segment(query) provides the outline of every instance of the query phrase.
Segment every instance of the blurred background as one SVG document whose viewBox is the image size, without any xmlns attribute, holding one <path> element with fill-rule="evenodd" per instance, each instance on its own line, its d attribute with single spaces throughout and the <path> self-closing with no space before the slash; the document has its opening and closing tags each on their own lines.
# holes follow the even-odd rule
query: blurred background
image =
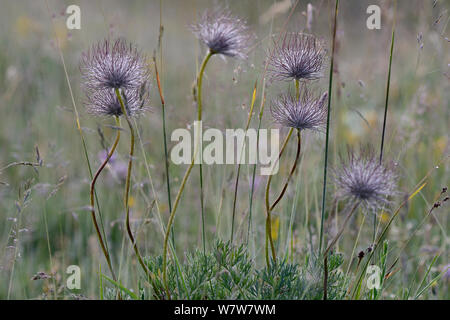
<svg viewBox="0 0 450 320">
<path fill-rule="evenodd" d="M 257 127 L 263 89 L 266 100 L 262 128 L 278 127 L 272 121 L 269 109 L 271 99 L 291 88 L 293 84 L 264 81 L 264 62 L 278 34 L 284 30 L 311 33 L 322 39 L 330 52 L 334 1 L 259 0 L 255 1 L 157 1 L 110 1 L 0 0 L 0 240 L 0 299 L 52 298 L 57 297 L 98 298 L 99 266 L 107 270 L 88 211 L 90 177 L 80 136 L 76 124 L 75 107 L 78 112 L 92 170 L 98 167 L 114 136 L 110 120 L 91 117 L 85 112 L 79 67 L 80 55 L 99 39 L 123 37 L 140 47 L 152 64 L 152 56 L 156 54 L 165 97 L 168 139 L 175 128 L 188 128 L 197 115 L 192 96 L 192 85 L 205 50 L 188 28 L 205 9 L 223 5 L 247 21 L 257 38 L 246 61 L 214 56 L 207 67 L 204 84 L 204 128 L 245 128 L 253 86 L 257 81 L 257 99 L 251 127 Z M 397 4 L 395 49 L 393 57 L 385 159 L 394 162 L 400 173 L 400 193 L 396 205 L 411 193 L 425 175 L 429 174 L 427 185 L 401 213 L 387 236 L 394 252 L 401 255 L 398 271 L 385 294 L 387 298 L 400 297 L 402 290 L 423 277 L 433 257 L 440 254 L 432 270 L 440 273 L 448 263 L 448 205 L 437 208 L 404 250 L 399 250 L 428 212 L 442 188 L 449 185 L 450 64 L 449 37 L 450 2 L 445 0 L 399 0 Z M 391 34 L 394 18 L 394 1 L 370 0 L 342 0 L 339 9 L 334 76 L 330 146 L 330 166 L 336 164 L 347 146 L 371 142 L 378 151 L 381 137 Z M 169 214 L 165 177 L 161 107 L 152 65 L 151 112 L 138 119 L 139 139 L 137 144 L 132 189 L 132 219 L 143 255 L 161 255 L 163 238 L 159 217 L 166 223 Z M 324 134 L 309 134 L 305 134 L 301 164 L 283 202 L 276 211 L 273 234 L 281 253 L 287 248 L 289 220 L 293 218 L 295 257 L 300 261 L 306 252 L 317 247 L 323 173 Z M 122 200 L 129 136 L 125 133 L 119 145 L 117 156 L 99 179 L 97 191 L 109 247 L 122 283 L 136 290 L 139 276 L 138 266 L 123 227 L 124 213 Z M 229 239 L 235 174 L 235 165 L 204 166 L 207 247 L 217 238 Z M 251 233 L 248 240 L 248 196 L 252 167 L 243 165 L 237 207 L 237 240 L 246 243 L 257 265 L 263 265 L 264 212 L 263 193 L 266 177 L 257 176 Z M 194 170 L 175 219 L 175 241 L 178 255 L 201 246 L 201 219 L 198 192 L 198 171 Z M 354 220 L 340 241 L 339 250 L 344 253 L 347 267 L 357 253 L 372 245 L 372 219 L 361 213 Z M 77 264 L 82 270 L 81 290 L 65 290 L 66 267 Z M 290 168 L 296 146 L 290 145 L 271 190 L 279 190 Z M 68 30 L 66 8 L 73 3 L 81 8 L 81 30 Z M 366 8 L 372 4 L 381 7 L 381 30 L 368 30 Z M 170 163 L 172 199 L 176 196 L 185 167 Z M 429 298 L 448 298 L 449 273 L 424 297 Z M 319 92 L 328 91 L 329 63 L 324 78 L 311 84 Z M 326 232 L 332 232 L 341 217 L 330 216 L 326 224 Z M 330 208 L 334 187 L 330 182 L 327 200 Z M 389 212 L 378 216 L 381 225 L 389 220 Z"/>
</svg>

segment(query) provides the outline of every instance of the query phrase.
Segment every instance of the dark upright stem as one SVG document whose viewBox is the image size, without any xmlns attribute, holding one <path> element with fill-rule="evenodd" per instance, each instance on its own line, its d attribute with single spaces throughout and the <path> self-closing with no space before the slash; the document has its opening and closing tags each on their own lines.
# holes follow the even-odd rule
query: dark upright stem
<svg viewBox="0 0 450 320">
<path fill-rule="evenodd" d="M 330 127 L 331 107 L 332 88 L 333 76 L 334 61 L 336 36 L 337 22 L 339 0 L 336 0 L 333 31 L 332 49 L 330 69 L 329 82 L 329 86 L 327 118 L 326 135 L 325 149 L 324 170 L 323 187 L 322 200 L 321 221 L 320 225 L 319 246 L 319 255 L 322 249 L 323 235 L 323 230 L 325 214 L 326 194 L 327 175 L 328 161 L 329 132 Z"/>
<path fill-rule="evenodd" d="M 234 193 L 233 206 L 232 216 L 231 233 L 230 241 L 232 245 L 233 244 L 234 234 L 234 225 L 236 208 L 238 187 L 240 174 L 241 164 L 241 159 L 238 159 L 236 178 L 235 185 Z M 246 135 L 252 118 L 253 110 L 256 97 L 256 93 L 257 83 L 255 82 L 254 90 L 253 91 L 249 114 L 246 125 L 245 131 Z M 244 142 L 241 149 L 241 155 L 245 145 L 245 140 Z M 250 202 L 250 207 L 251 207 L 251 203 Z M 249 201 L 251 202 L 252 200 Z"/>
<path fill-rule="evenodd" d="M 287 189 L 289 183 L 295 171 L 300 157 L 301 149 L 301 134 L 300 130 L 297 130 L 297 149 L 296 156 L 295 158 L 288 177 L 282 189 L 282 190 L 277 198 L 271 206 L 270 208 L 271 212 L 281 200 L 283 197 Z"/>
</svg>

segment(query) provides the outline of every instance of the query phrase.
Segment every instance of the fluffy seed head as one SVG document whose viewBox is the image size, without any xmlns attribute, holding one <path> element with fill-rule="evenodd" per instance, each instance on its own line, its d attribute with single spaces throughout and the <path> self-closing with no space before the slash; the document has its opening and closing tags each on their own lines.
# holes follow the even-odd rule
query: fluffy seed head
<svg viewBox="0 0 450 320">
<path fill-rule="evenodd" d="M 80 69 L 82 74 L 84 88 L 88 90 L 115 89 L 137 89 L 143 85 L 149 78 L 149 70 L 145 60 L 145 56 L 140 53 L 137 48 L 122 39 L 119 39 L 113 42 L 106 40 L 101 41 L 93 45 L 88 51 L 83 53 L 80 65 Z"/>
<path fill-rule="evenodd" d="M 380 209 L 385 209 L 389 203 L 389 197 L 397 194 L 397 176 L 392 167 L 379 162 L 379 160 L 372 148 L 368 146 L 366 147 L 361 147 L 359 154 L 355 153 L 353 149 L 349 148 L 347 160 L 344 160 L 341 156 L 341 168 L 334 172 L 335 180 L 337 187 L 337 195 L 339 198 L 348 199 L 352 201 L 360 201 L 363 206 L 371 212 L 375 212 Z"/>
<path fill-rule="evenodd" d="M 120 103 L 114 89 L 105 89 L 103 90 L 96 90 L 89 93 L 85 102 L 85 106 L 89 114 L 100 116 L 122 116 L 123 114 Z M 128 90 L 122 90 L 121 97 L 128 115 L 129 117 L 137 116 L 143 112 L 148 110 L 148 92 L 144 89 L 132 89 Z M 146 86 L 142 88 L 148 87 Z"/>
<path fill-rule="evenodd" d="M 247 57 L 247 51 L 251 41 L 251 35 L 249 34 L 246 22 L 232 15 L 228 10 L 220 9 L 208 10 L 200 17 L 200 22 L 191 26 L 193 32 L 199 40 L 200 40 L 209 48 L 212 53 L 217 54 L 244 59 Z"/>
<path fill-rule="evenodd" d="M 314 80 L 322 77 L 322 71 L 324 63 L 325 51 L 322 44 L 318 39 L 311 35 L 292 33 L 287 33 L 284 37 L 282 43 L 278 45 L 276 43 L 272 52 L 270 53 L 268 70 L 272 79 L 281 81 L 298 80 Z"/>
<path fill-rule="evenodd" d="M 327 93 L 322 94 L 320 98 L 316 97 L 308 90 L 306 86 L 302 86 L 300 98 L 298 100 L 293 94 L 284 94 L 273 100 L 271 106 L 271 112 L 275 122 L 281 124 L 282 126 L 295 128 L 299 130 L 303 130 L 307 129 L 317 131 L 322 131 L 326 123 L 327 115 L 327 110 L 325 104 Z"/>
</svg>

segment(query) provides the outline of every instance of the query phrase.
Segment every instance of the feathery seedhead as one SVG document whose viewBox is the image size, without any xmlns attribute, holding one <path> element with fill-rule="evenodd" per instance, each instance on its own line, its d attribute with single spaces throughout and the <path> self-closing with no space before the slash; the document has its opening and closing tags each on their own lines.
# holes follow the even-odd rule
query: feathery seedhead
<svg viewBox="0 0 450 320">
<path fill-rule="evenodd" d="M 246 22 L 239 18 L 232 15 L 228 10 L 220 9 L 216 9 L 214 10 L 206 10 L 200 19 L 200 22 L 191 26 L 191 28 L 196 37 L 204 43 L 210 49 L 211 53 L 244 59 L 247 57 L 247 51 L 252 38 L 248 31 L 248 28 Z"/>
<path fill-rule="evenodd" d="M 118 39 L 113 42 L 106 40 L 101 41 L 93 45 L 87 52 L 83 53 L 80 65 L 80 69 L 82 74 L 84 88 L 88 90 L 116 89 L 138 89 L 149 79 L 149 71 L 145 56 L 140 53 L 137 48 L 122 39 Z"/>
<path fill-rule="evenodd" d="M 301 94 L 298 100 L 293 94 L 284 94 L 273 100 L 271 106 L 271 112 L 275 122 L 287 127 L 295 128 L 299 130 L 303 130 L 307 129 L 315 131 L 323 131 L 327 117 L 327 109 L 325 106 L 325 102 L 328 94 L 324 92 L 320 98 L 315 97 L 307 88 L 306 86 L 302 86 L 301 90 Z"/>
<path fill-rule="evenodd" d="M 272 80 L 286 81 L 293 80 L 314 80 L 322 77 L 322 71 L 324 63 L 325 51 L 321 42 L 316 37 L 306 34 L 288 33 L 284 35 L 281 45 L 275 44 L 274 50 L 270 53 L 269 62 L 269 72 Z"/>
<path fill-rule="evenodd" d="M 390 202 L 389 197 L 397 194 L 397 176 L 392 167 L 379 162 L 379 158 L 375 154 L 374 150 L 370 146 L 360 147 L 359 154 L 356 154 L 352 148 L 347 149 L 348 158 L 346 162 L 341 156 L 341 168 L 334 172 L 335 183 L 337 184 L 337 194 L 338 198 L 348 199 L 352 201 L 360 201 L 363 206 L 368 210 L 374 213 L 380 209 L 386 209 Z"/>
<path fill-rule="evenodd" d="M 123 114 L 119 100 L 114 89 L 106 89 L 102 90 L 96 90 L 88 93 L 85 105 L 88 113 L 99 116 L 122 116 Z M 144 89 L 121 90 L 121 97 L 128 115 L 131 117 L 136 116 L 148 110 L 148 95 L 147 86 L 143 86 Z"/>
</svg>

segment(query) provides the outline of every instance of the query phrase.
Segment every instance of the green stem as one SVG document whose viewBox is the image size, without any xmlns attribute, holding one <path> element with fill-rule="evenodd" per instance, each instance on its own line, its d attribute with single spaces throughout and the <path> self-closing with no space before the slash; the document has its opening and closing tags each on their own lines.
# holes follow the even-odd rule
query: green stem
<svg viewBox="0 0 450 320">
<path fill-rule="evenodd" d="M 233 244 L 234 234 L 234 225 L 236 208 L 237 198 L 237 194 L 239 181 L 241 165 L 241 159 L 239 159 L 239 163 L 237 165 L 237 171 L 235 185 L 233 204 L 232 218 L 231 231 L 230 243 Z M 257 83 L 255 82 L 254 90 L 253 91 L 250 109 L 246 125 L 245 131 L 246 135 L 252 118 L 254 106 L 256 95 L 256 89 Z M 244 141 L 241 148 L 241 158 L 245 145 L 245 141 Z"/>
<path fill-rule="evenodd" d="M 168 242 L 170 234 L 170 230 L 173 223 L 176 211 L 184 188 L 194 164 L 195 154 L 183 178 L 180 188 L 176 197 L 172 211 L 170 215 L 165 233 L 163 251 L 163 280 L 167 295 L 168 299 L 170 299 L 170 291 L 168 286 L 167 277 L 167 256 Z"/>
<path fill-rule="evenodd" d="M 382 161 L 384 144 L 385 137 L 385 133 L 387 118 L 388 108 L 389 98 L 390 86 L 391 72 L 393 53 L 395 37 L 395 25 L 394 23 L 392 30 L 391 42 L 390 51 L 389 63 L 387 80 L 386 89 L 385 106 L 383 122 L 382 134 L 380 152 L 380 156 L 379 160 L 381 164 Z"/>
<path fill-rule="evenodd" d="M 249 197 L 250 197 L 249 204 L 249 217 L 247 235 L 247 246 L 250 237 L 250 233 L 252 221 L 253 196 L 254 192 L 255 181 L 256 171 L 256 164 L 254 164 L 253 167 L 252 174 L 252 178 L 251 189 Z M 262 96 L 259 115 L 259 118 L 257 134 L 257 152 L 259 149 L 259 133 L 261 126 L 265 102 L 265 97 L 264 93 L 265 89 L 265 83 L 263 80 L 262 91 Z"/>
<path fill-rule="evenodd" d="M 331 106 L 332 89 L 333 77 L 334 59 L 335 53 L 336 35 L 337 25 L 337 18 L 338 12 L 339 0 L 336 0 L 335 9 L 333 30 L 332 49 L 331 59 L 329 80 L 328 101 L 327 119 L 326 134 L 325 150 L 324 171 L 322 199 L 321 220 L 320 224 L 319 247 L 319 255 L 322 249 L 323 237 L 323 230 L 325 214 L 326 192 L 327 177 L 328 159 L 329 134 L 330 128 Z"/>
<path fill-rule="evenodd" d="M 233 244 L 234 234 L 234 225 L 236 208 L 237 196 L 238 187 L 240 172 L 241 167 L 239 162 L 239 164 L 237 166 L 237 171 L 236 176 L 234 193 L 233 206 L 232 214 L 231 231 L 230 243 Z"/>
<path fill-rule="evenodd" d="M 381 142 L 379 162 L 382 163 L 384 144 L 385 138 L 385 134 L 387 119 L 389 99 L 391 72 L 393 54 L 395 38 L 395 12 L 394 14 L 394 23 L 392 28 L 391 43 L 390 50 L 389 63 L 387 81 L 386 88 L 385 105 L 383 123 Z M 375 242 L 376 236 L 376 226 L 377 222 L 376 215 L 374 215 L 373 228 L 373 242 Z M 395 10 L 396 12 L 396 5 Z"/>
<path fill-rule="evenodd" d="M 165 107 L 165 101 L 162 88 L 159 74 L 156 62 L 156 58 L 154 56 L 153 60 L 154 60 L 155 71 L 158 88 L 159 93 L 160 97 L 162 110 L 163 132 L 163 139 L 165 159 L 165 168 L 166 182 L 168 201 L 169 208 L 169 212 L 173 211 L 172 210 L 171 193 L 170 186 L 169 165 L 168 154 L 167 143 L 166 130 Z M 174 245 L 174 232 L 173 227 L 171 231 L 172 237 L 172 242 Z"/>
<path fill-rule="evenodd" d="M 126 183 L 124 197 L 124 201 L 126 213 L 126 227 L 128 235 L 132 243 L 135 254 L 146 275 L 148 279 L 151 279 L 149 270 L 145 264 L 140 253 L 136 242 L 131 230 L 130 224 L 129 213 L 130 212 L 129 203 L 130 186 L 132 166 L 134 154 L 135 137 L 134 128 L 132 124 L 127 111 L 123 102 L 119 89 L 115 88 L 115 92 L 120 104 L 122 112 L 126 120 L 130 130 L 130 146 L 129 159 L 127 173 Z"/>
<path fill-rule="evenodd" d="M 208 52 L 203 61 L 197 78 L 197 103 L 198 113 L 197 120 L 202 122 L 202 84 L 203 76 L 207 63 L 213 54 L 210 50 Z M 202 159 L 202 150 L 200 150 L 200 156 L 201 160 L 199 165 L 200 187 L 200 202 L 201 208 L 202 230 L 202 237 L 203 251 L 206 255 L 205 222 L 203 192 L 203 182 Z"/>
<path fill-rule="evenodd" d="M 91 214 L 92 218 L 99 242 L 106 260 L 111 273 L 114 280 L 117 281 L 112 265 L 109 253 L 102 238 L 102 236 L 97 221 L 95 213 L 95 184 L 99 176 L 109 161 L 115 151 L 117 146 L 120 139 L 120 121 L 119 117 L 116 117 L 117 132 L 115 140 L 111 149 L 108 153 L 106 158 L 96 172 L 94 176 L 90 185 L 90 198 Z"/>
</svg>

